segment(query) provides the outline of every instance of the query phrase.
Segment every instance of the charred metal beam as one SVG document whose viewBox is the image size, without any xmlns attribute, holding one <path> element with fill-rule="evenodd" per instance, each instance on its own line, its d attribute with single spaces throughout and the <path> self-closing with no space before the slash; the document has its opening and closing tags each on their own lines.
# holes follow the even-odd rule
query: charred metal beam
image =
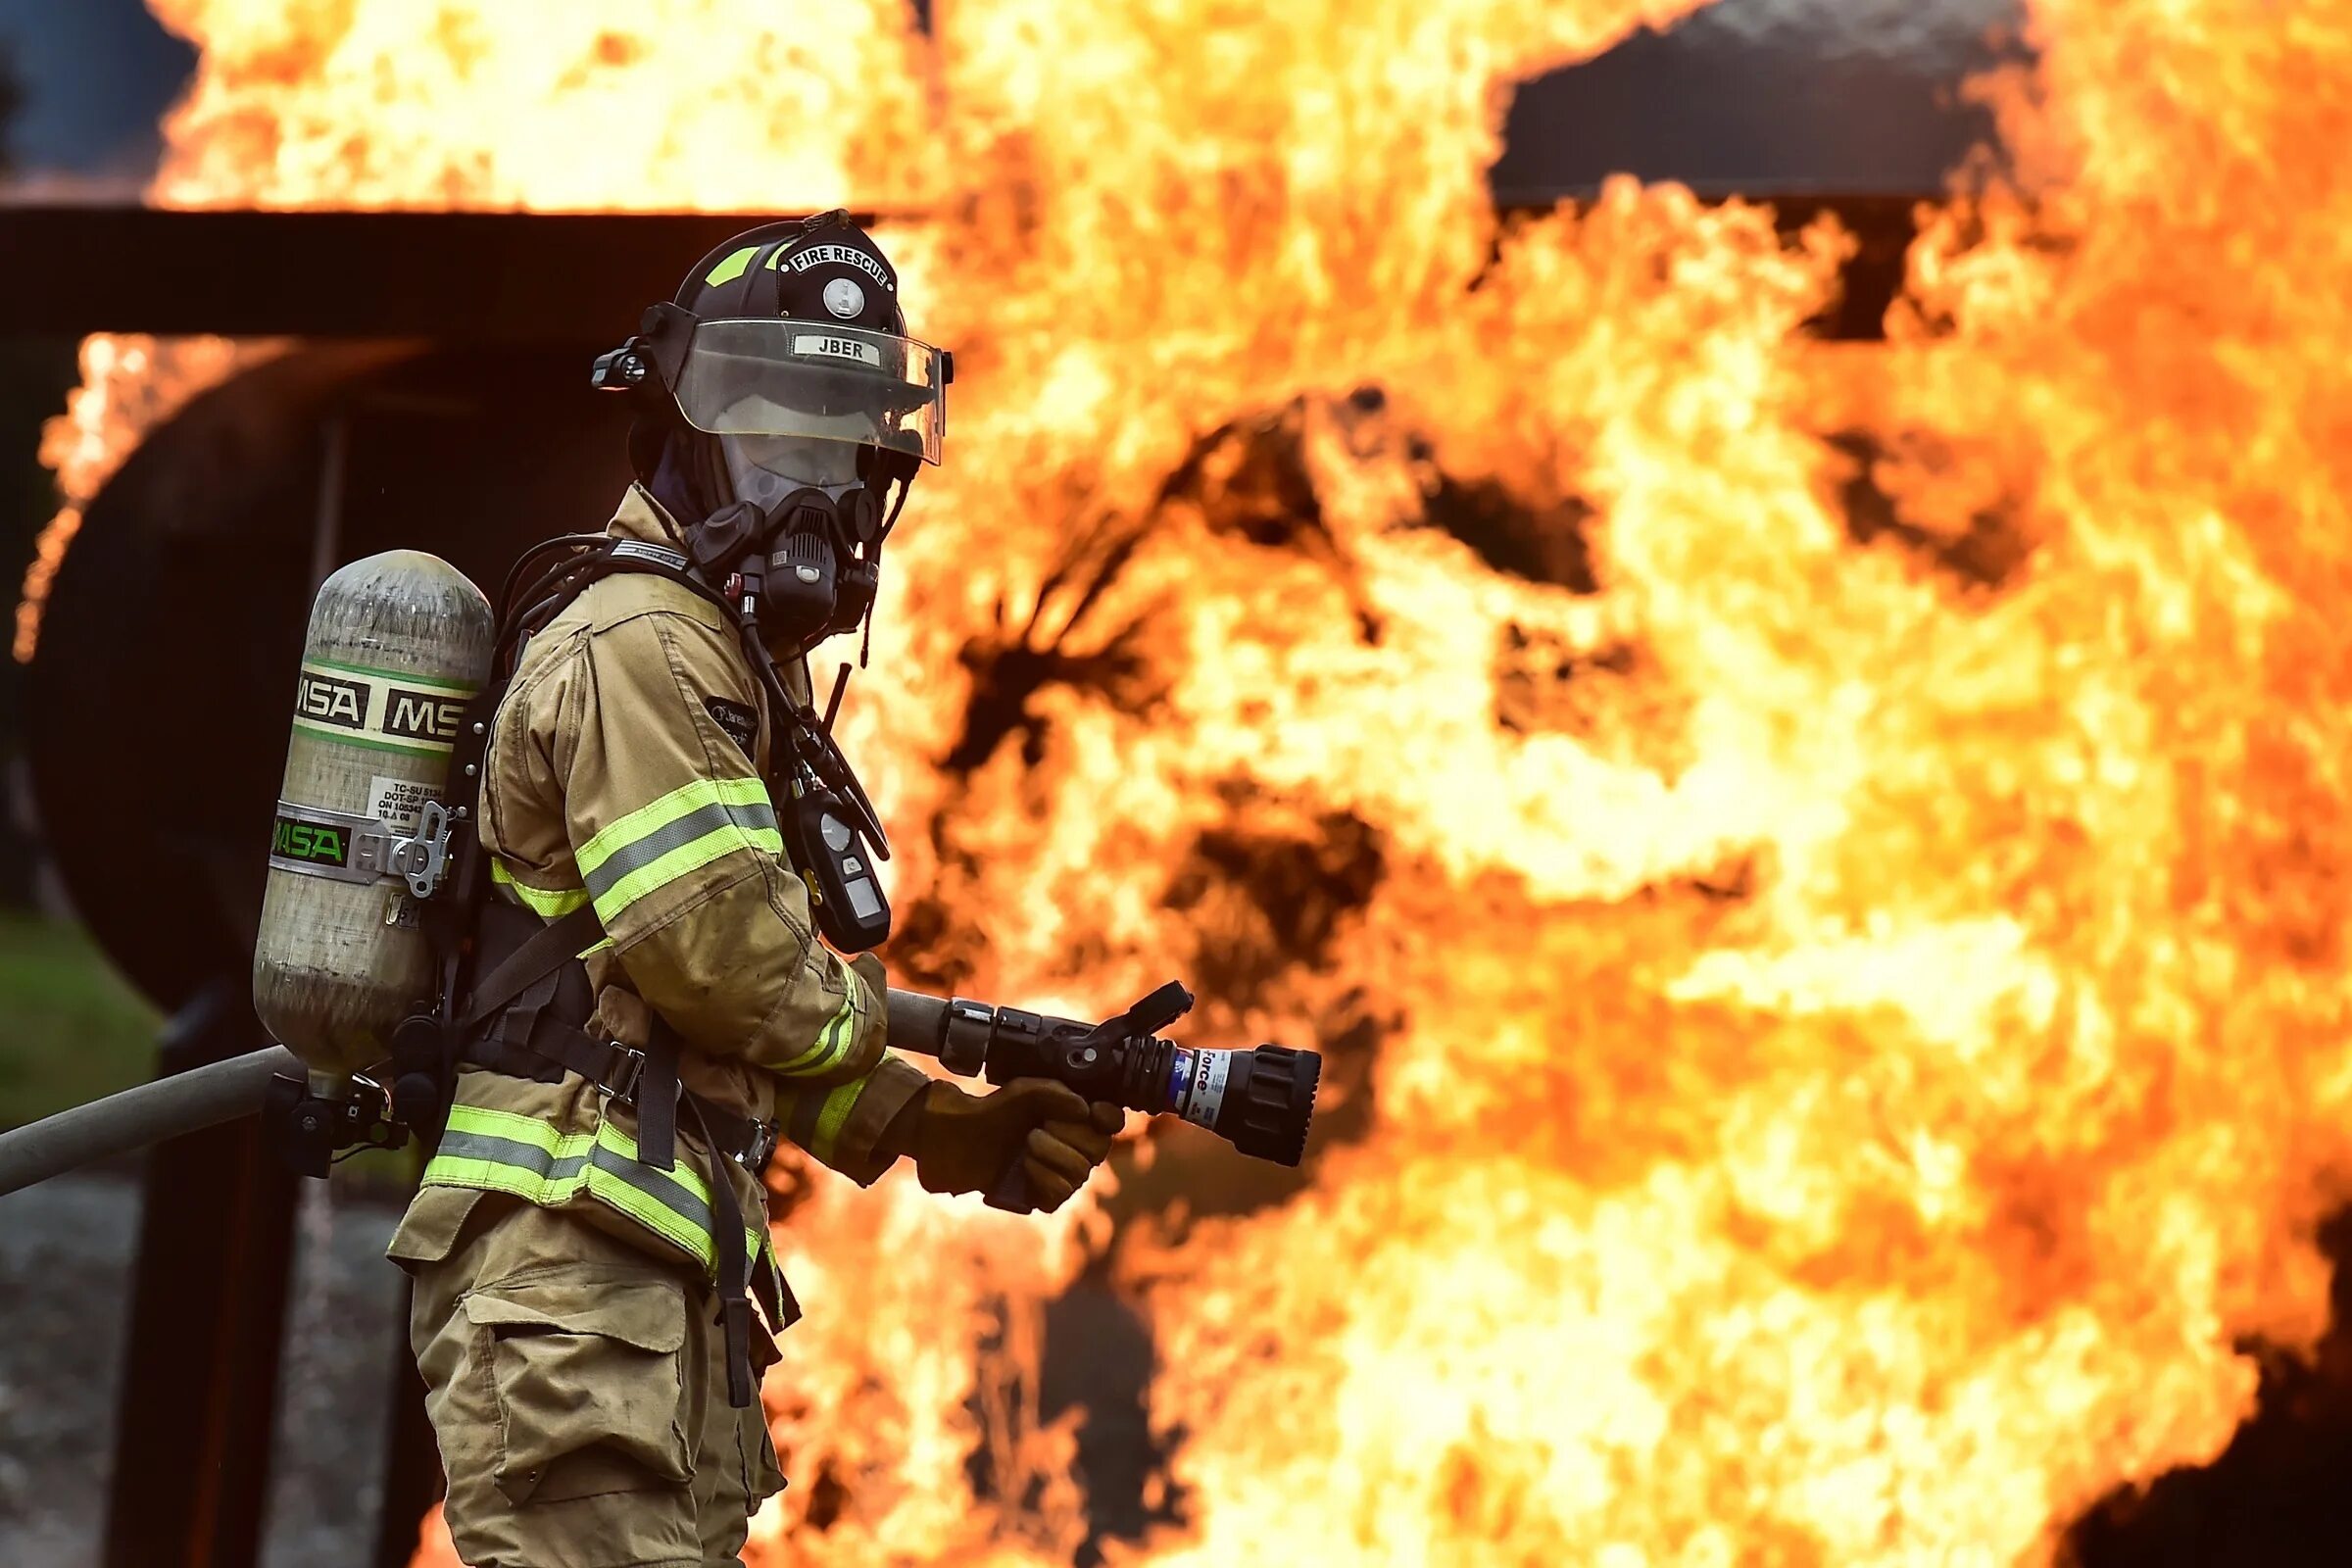
<svg viewBox="0 0 2352 1568">
<path fill-rule="evenodd" d="M 391 212 L 174 211 L 143 208 L 0 207 L 0 249 L 10 257 L 11 287 L 0 291 L 0 336 L 119 331 L 362 338 L 411 338 L 476 343 L 566 343 L 627 331 L 647 302 L 669 296 L 684 265 L 760 218 L 743 214 L 574 215 Z M 1824 212 L 1834 213 L 1860 240 L 1840 306 L 1819 324 L 1826 336 L 1871 338 L 1898 283 L 1920 195 L 1762 191 L 1790 232 Z M 1528 214 L 1585 198 L 1589 191 L 1502 191 L 1497 200 L 1507 214 Z"/>
<path fill-rule="evenodd" d="M 685 266 L 734 233 L 764 220 L 757 215 L 562 215 L 474 213 L 183 211 L 143 208 L 0 207 L 0 251 L 8 254 L 11 287 L 0 291 L 0 336 L 116 331 L 246 336 L 293 335 L 540 343 L 629 331 L 648 302 L 670 297 Z"/>
</svg>

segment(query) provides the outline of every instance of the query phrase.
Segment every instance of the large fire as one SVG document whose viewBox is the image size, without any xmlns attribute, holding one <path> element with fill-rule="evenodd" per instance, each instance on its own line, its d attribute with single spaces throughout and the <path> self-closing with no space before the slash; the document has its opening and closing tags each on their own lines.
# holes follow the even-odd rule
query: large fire
<svg viewBox="0 0 2352 1568">
<path fill-rule="evenodd" d="M 155 197 L 181 204 L 806 209 L 843 200 L 932 215 L 892 231 L 917 331 L 959 351 L 954 440 L 909 514 L 849 740 L 899 831 L 900 966 L 1028 1003 L 1103 1009 L 1177 972 L 1221 992 L 1194 1033 L 1374 1053 L 1350 1116 L 1287 1201 L 1212 1220 L 1015 1222 L 890 1181 L 871 1196 L 817 1178 L 777 1227 L 809 1313 L 767 1390 L 794 1489 L 756 1521 L 754 1563 L 1067 1563 L 1088 1531 L 1070 1416 L 1036 1416 L 1040 1309 L 1097 1255 L 1151 1318 L 1174 1522 L 1112 1554 L 1151 1562 L 1865 1564 L 2046 1561 L 2064 1522 L 2106 1489 L 2216 1452 L 2251 1400 L 2239 1335 L 2307 1344 L 2327 1313 L 2314 1220 L 2346 1196 L 2352 1098 L 2342 976 L 2352 867 L 2352 11 L 2243 0 L 2033 0 L 2035 70 L 1998 82 L 2004 172 L 1930 221 L 1887 347 L 1825 352 L 1800 331 L 1837 277 L 1838 234 L 1780 241 L 1764 212 L 1621 184 L 1592 207 L 1499 230 L 1483 183 L 1511 83 L 1689 9 L 1670 0 L 958 1 L 926 37 L 888 0 L 525 5 L 152 3 L 205 51 Z M 1049 671 L 999 745 L 969 745 L 967 702 L 995 660 Z"/>
</svg>

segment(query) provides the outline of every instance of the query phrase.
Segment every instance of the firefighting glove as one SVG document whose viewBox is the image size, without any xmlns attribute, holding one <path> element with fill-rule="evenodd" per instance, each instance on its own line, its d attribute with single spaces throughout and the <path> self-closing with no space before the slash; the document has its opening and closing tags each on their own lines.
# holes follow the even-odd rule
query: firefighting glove
<svg viewBox="0 0 2352 1568">
<path fill-rule="evenodd" d="M 953 1194 L 989 1191 L 1017 1158 L 1027 1179 L 1034 1209 L 1048 1212 L 1061 1205 L 1107 1155 L 1113 1135 L 1123 1124 L 1123 1111 L 1113 1103 L 1090 1103 L 1067 1086 L 1043 1078 L 1018 1078 L 987 1095 L 974 1095 L 948 1081 L 929 1084 L 891 1127 L 894 1152 L 911 1155 L 921 1184 L 934 1193 Z"/>
</svg>

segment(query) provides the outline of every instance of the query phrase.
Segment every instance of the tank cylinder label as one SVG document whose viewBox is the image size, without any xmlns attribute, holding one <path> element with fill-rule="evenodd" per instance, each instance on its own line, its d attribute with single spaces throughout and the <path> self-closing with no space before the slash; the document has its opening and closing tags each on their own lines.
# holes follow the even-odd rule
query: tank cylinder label
<svg viewBox="0 0 2352 1568">
<path fill-rule="evenodd" d="M 424 804 L 436 797 L 435 787 L 423 782 L 375 773 L 371 775 L 366 814 L 405 832 L 415 832 Z"/>
<path fill-rule="evenodd" d="M 356 747 L 423 756 L 448 756 L 459 736 L 465 710 L 476 688 L 470 685 L 314 659 L 302 663 L 294 718 L 296 730 Z"/>
</svg>

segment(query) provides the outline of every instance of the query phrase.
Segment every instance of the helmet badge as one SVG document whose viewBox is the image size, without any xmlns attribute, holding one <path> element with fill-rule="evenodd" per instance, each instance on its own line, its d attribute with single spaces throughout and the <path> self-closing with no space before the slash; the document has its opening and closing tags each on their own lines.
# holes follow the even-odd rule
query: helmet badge
<svg viewBox="0 0 2352 1568">
<path fill-rule="evenodd" d="M 858 315 L 865 303 L 863 292 L 856 281 L 846 278 L 836 278 L 825 285 L 822 295 L 824 306 L 835 317 L 847 319 Z"/>
</svg>

